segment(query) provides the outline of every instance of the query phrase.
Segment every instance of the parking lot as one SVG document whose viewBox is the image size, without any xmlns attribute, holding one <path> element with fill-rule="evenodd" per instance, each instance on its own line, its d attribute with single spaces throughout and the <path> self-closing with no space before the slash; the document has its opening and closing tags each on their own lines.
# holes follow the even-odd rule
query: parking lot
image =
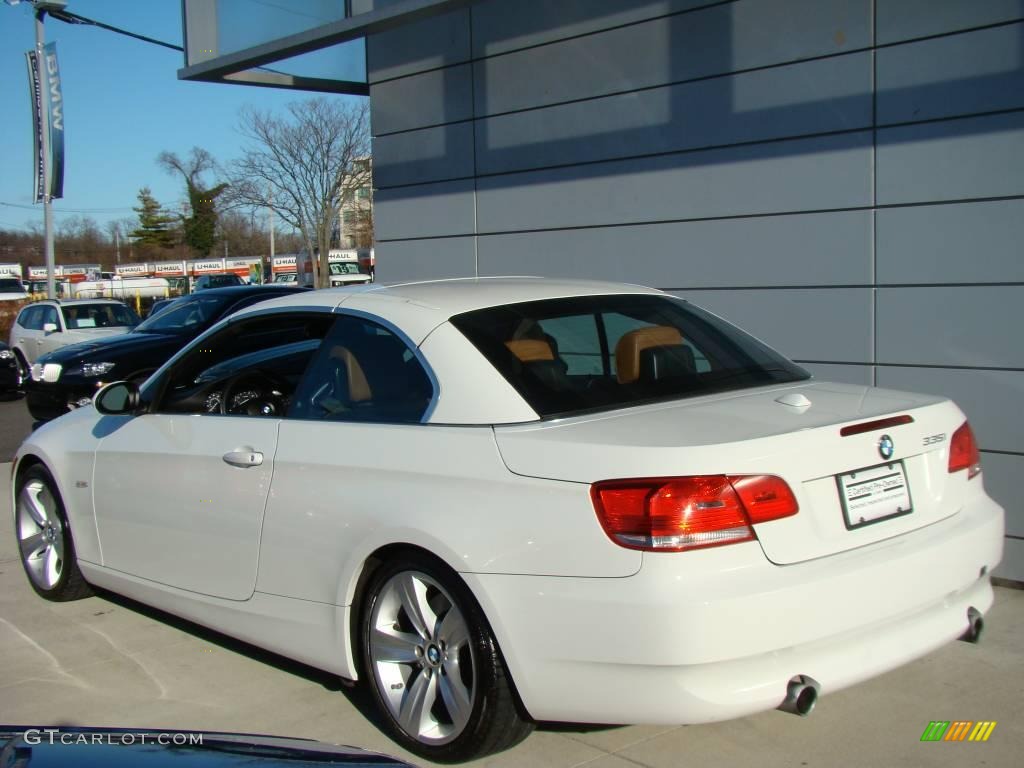
<svg viewBox="0 0 1024 768">
<path fill-rule="evenodd" d="M 359 689 L 347 690 L 335 678 L 109 594 L 59 605 L 36 598 L 21 569 L 10 523 L 9 464 L 0 464 L 0 482 L 7 519 L 0 533 L 0 722 L 11 724 L 153 727 L 265 733 L 350 744 L 391 754 L 403 754 L 375 725 L 370 705 Z M 954 643 L 907 667 L 860 686 L 825 696 L 809 719 L 773 712 L 726 723 L 689 727 L 544 725 L 517 748 L 478 763 L 499 766 L 674 766 L 686 764 L 717 766 L 818 765 L 1018 765 L 1024 730 L 1018 714 L 1024 691 L 1024 592 L 999 587 L 982 644 Z M 988 743 L 920 743 L 921 734 L 931 720 L 994 720 L 998 723 Z M 0 459 L 6 460 L 31 427 L 22 400 L 0 402 Z"/>
<path fill-rule="evenodd" d="M 0 397 L 0 461 L 5 462 L 10 461 L 18 447 L 24 439 L 31 431 L 33 421 L 25 405 L 24 400 L 20 395 L 8 395 Z"/>
</svg>

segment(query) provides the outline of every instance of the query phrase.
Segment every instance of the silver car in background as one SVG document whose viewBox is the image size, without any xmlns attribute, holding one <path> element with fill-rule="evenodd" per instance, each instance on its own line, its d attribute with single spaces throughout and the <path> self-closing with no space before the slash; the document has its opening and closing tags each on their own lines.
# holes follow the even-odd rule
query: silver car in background
<svg viewBox="0 0 1024 768">
<path fill-rule="evenodd" d="M 85 299 L 81 300 L 46 300 L 26 305 L 19 313 L 11 329 L 9 345 L 23 373 L 41 356 L 64 346 L 128 332 L 140 322 L 138 315 L 123 302 L 106 299 Z"/>
</svg>

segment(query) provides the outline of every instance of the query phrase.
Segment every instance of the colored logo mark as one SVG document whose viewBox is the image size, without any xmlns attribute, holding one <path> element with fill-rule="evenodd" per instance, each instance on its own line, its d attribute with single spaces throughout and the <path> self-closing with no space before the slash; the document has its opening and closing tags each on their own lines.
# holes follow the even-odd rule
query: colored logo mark
<svg viewBox="0 0 1024 768">
<path fill-rule="evenodd" d="M 987 741 L 993 732 L 997 721 L 930 721 L 919 741 L 925 742 L 946 741 L 976 741 L 980 742 Z"/>
<path fill-rule="evenodd" d="M 886 460 L 890 459 L 894 453 L 894 442 L 890 436 L 884 433 L 879 439 L 878 446 L 879 453 L 882 458 Z"/>
</svg>

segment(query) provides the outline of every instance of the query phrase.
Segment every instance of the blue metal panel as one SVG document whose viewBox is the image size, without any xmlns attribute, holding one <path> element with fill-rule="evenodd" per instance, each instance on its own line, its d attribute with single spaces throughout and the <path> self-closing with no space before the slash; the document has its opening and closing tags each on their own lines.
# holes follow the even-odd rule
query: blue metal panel
<svg viewBox="0 0 1024 768">
<path fill-rule="evenodd" d="M 475 262 L 473 237 L 464 237 L 417 241 L 378 243 L 375 250 L 377 260 L 376 279 L 385 282 L 417 280 L 430 280 L 454 277 L 472 277 L 475 273 Z"/>
<path fill-rule="evenodd" d="M 476 125 L 478 171 L 482 174 L 606 159 L 641 154 L 649 154 L 871 127 L 871 54 L 861 53 L 708 80 L 600 98 L 479 120 Z"/>
<path fill-rule="evenodd" d="M 877 0 L 877 27 L 878 43 L 884 44 L 926 36 L 944 34 L 979 26 L 1024 18 L 1024 0 Z"/>
<path fill-rule="evenodd" d="M 481 275 L 507 274 L 511 267 L 522 274 L 634 282 L 661 288 L 791 286 L 833 284 L 867 284 L 870 280 L 871 213 L 855 211 L 600 228 L 482 236 L 479 241 Z"/>
<path fill-rule="evenodd" d="M 472 116 L 471 72 L 469 65 L 459 65 L 373 85 L 373 97 L 371 101 L 371 121 L 374 135 L 378 135 L 467 119 Z"/>
<path fill-rule="evenodd" d="M 486 232 L 640 222 L 862 206 L 871 204 L 871 133 L 865 132 L 843 135 L 582 166 L 479 179 L 479 231 Z"/>
<path fill-rule="evenodd" d="M 387 240 L 399 238 L 429 237 L 473 233 L 474 224 L 473 181 L 464 181 L 429 184 L 411 188 L 387 189 L 377 190 L 374 199 L 375 232 L 377 240 Z"/>
<path fill-rule="evenodd" d="M 870 289 L 823 288 L 819 289 L 758 291 L 750 290 L 682 291 L 677 294 L 725 318 L 793 359 L 835 362 L 870 362 L 871 346 L 869 330 L 872 298 Z"/>
<path fill-rule="evenodd" d="M 879 210 L 877 216 L 878 281 L 883 284 L 1024 282 L 1024 260 L 1021 256 L 1021 245 L 1024 241 L 1024 199 L 920 206 Z"/>
<path fill-rule="evenodd" d="M 375 138 L 373 143 L 374 159 L 374 183 L 377 188 L 469 177 L 474 175 L 473 158 L 473 133 L 471 123 L 458 123 L 449 125 L 389 135 Z"/>
<path fill-rule="evenodd" d="M 885 124 L 1024 107 L 1024 23 L 911 43 L 879 50 L 877 54 L 878 123 Z"/>
<path fill-rule="evenodd" d="M 879 204 L 920 202 L 1017 195 L 1024 193 L 1024 111 L 1005 114 L 968 118 L 879 130 L 877 153 L 877 195 Z"/>
<path fill-rule="evenodd" d="M 877 321 L 880 329 L 877 354 L 879 362 L 1011 368 L 1024 368 L 1024 344 L 1021 340 L 1021 330 L 1024 326 L 1024 286 L 943 286 L 922 288 L 883 288 L 878 290 Z"/>
<path fill-rule="evenodd" d="M 866 0 L 765 0 L 758 2 L 745 0 L 615 29 L 478 61 L 476 81 L 476 109 L 479 116 L 666 84 L 667 83 L 850 51 L 870 45 L 870 2 Z"/>
</svg>

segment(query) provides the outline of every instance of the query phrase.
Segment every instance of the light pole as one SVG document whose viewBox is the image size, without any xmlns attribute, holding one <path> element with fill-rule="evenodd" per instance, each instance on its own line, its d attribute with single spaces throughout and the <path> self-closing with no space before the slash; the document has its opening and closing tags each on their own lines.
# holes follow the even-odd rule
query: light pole
<svg viewBox="0 0 1024 768">
<path fill-rule="evenodd" d="M 41 125 L 41 149 L 43 157 L 43 191 L 45 246 L 45 254 L 47 273 L 47 295 L 50 300 L 56 298 L 53 222 L 52 206 L 50 192 L 51 164 L 49 131 Z M 48 10 L 64 10 L 67 0 L 32 0 L 35 11 L 35 26 L 36 60 L 42 78 L 45 70 L 45 45 L 44 18 Z M 41 119 L 46 119 L 45 114 Z"/>
</svg>

